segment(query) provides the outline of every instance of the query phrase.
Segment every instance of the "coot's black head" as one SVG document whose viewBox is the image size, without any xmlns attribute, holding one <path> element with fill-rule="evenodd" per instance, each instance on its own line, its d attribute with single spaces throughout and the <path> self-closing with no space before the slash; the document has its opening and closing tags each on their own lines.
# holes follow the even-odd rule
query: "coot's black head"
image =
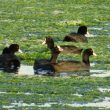
<svg viewBox="0 0 110 110">
<path fill-rule="evenodd" d="M 89 56 L 92 55 L 96 56 L 96 55 L 93 50 L 92 48 L 87 48 L 89 49 L 85 49 L 84 52 L 86 54 Z"/>
<path fill-rule="evenodd" d="M 47 45 L 49 49 L 53 49 L 54 47 L 54 42 L 52 37 L 46 37 L 45 41 L 42 43 L 45 44 L 43 43 L 47 44 Z"/>
<path fill-rule="evenodd" d="M 14 53 L 18 51 L 19 51 L 19 45 L 17 44 L 11 44 L 9 47 L 10 51 L 13 53 Z"/>
<path fill-rule="evenodd" d="M 87 27 L 85 26 L 81 26 L 78 28 L 78 32 L 76 32 L 83 35 L 87 34 Z"/>
<path fill-rule="evenodd" d="M 14 53 L 20 50 L 19 47 L 19 45 L 17 44 L 12 44 L 8 47 L 5 47 L 2 52 L 2 54 L 7 54 Z"/>
</svg>

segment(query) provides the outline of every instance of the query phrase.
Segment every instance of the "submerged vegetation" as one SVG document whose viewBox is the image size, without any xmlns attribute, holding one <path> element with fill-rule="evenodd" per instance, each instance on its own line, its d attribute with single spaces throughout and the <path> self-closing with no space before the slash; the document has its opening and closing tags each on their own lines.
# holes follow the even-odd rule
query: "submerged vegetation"
<svg viewBox="0 0 110 110">
<path fill-rule="evenodd" d="M 55 39 L 55 44 L 62 45 L 74 45 L 82 48 L 86 48 L 90 47 L 94 49 L 94 50 L 97 55 L 96 57 L 91 57 L 90 60 L 93 65 L 90 70 L 107 70 L 109 75 L 110 65 L 110 14 L 109 16 L 110 8 L 110 0 L 96 0 L 98 1 L 90 0 L 28 0 L 30 1 L 24 0 L 0 0 L 0 53 L 4 47 L 13 43 L 18 43 L 23 52 L 22 54 L 17 54 L 18 57 L 20 57 L 22 64 L 33 65 L 34 59 L 39 58 L 45 58 L 50 59 L 50 53 L 49 49 L 47 49 L 46 45 L 41 45 L 46 36 L 51 36 Z M 22 76 L 0 72 L 0 109 L 2 110 L 13 109 L 18 110 L 16 109 L 31 110 L 41 109 L 50 110 L 62 110 L 60 109 L 69 110 L 96 110 L 101 109 L 105 110 L 110 109 L 110 103 L 109 105 L 110 95 L 110 87 L 109 83 L 110 81 L 110 77 L 91 77 L 92 72 L 89 75 L 85 73 L 74 73 L 76 72 L 71 73 L 70 72 L 68 76 L 62 77 L 63 76 L 55 77 L 39 76 L 35 75 L 31 76 Z M 90 34 L 90 37 L 88 37 L 88 43 L 72 43 L 62 42 L 64 36 L 73 31 L 76 32 L 80 25 L 86 25 Z M 81 56 L 72 54 L 59 54 L 58 60 L 66 59 L 67 60 L 81 60 Z M 101 72 L 95 72 L 95 74 L 99 74 Z M 106 73 L 102 71 L 102 74 Z"/>
</svg>

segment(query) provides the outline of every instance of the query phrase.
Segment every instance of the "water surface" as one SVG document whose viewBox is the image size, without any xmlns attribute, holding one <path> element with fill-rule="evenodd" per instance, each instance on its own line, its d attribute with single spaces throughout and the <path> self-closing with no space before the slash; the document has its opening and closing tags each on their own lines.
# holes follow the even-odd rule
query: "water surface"
<svg viewBox="0 0 110 110">
<path fill-rule="evenodd" d="M 84 76 L 99 77 L 109 77 L 110 75 L 110 71 L 109 70 L 101 69 L 90 69 L 90 71 L 88 72 L 82 72 L 84 71 L 80 72 L 69 72 L 55 73 L 55 76 L 63 77 L 74 76 Z M 34 71 L 33 66 L 29 65 L 24 65 L 22 64 L 19 70 L 18 75 L 34 75 Z M 47 74 L 44 72 L 46 71 L 42 71 L 42 74 L 41 75 Z M 96 65 L 94 63 L 93 62 L 92 66 Z"/>
</svg>

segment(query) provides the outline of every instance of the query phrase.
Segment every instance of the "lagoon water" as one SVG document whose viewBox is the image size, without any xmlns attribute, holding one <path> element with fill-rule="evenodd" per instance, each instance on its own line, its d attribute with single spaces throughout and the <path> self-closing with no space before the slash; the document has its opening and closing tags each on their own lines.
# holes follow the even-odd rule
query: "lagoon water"
<svg viewBox="0 0 110 110">
<path fill-rule="evenodd" d="M 89 70 L 91 71 L 86 73 L 82 72 L 73 72 L 69 73 L 71 72 L 66 73 L 68 72 L 56 73 L 55 77 L 56 76 L 64 77 L 71 76 L 77 76 L 75 75 L 79 76 L 82 75 L 80 76 L 84 75 L 85 76 L 98 77 L 106 77 L 110 76 L 110 71 L 109 70 L 97 69 L 99 70 L 91 69 Z M 34 70 L 32 65 L 26 65 L 22 64 L 19 70 L 18 75 L 34 75 Z"/>
<path fill-rule="evenodd" d="M 19 70 L 18 75 L 34 75 L 34 73 L 33 66 L 28 65 L 24 65 L 22 64 Z"/>
<path fill-rule="evenodd" d="M 34 103 L 29 103 L 31 104 L 27 103 L 26 103 L 22 101 L 18 101 L 20 102 L 15 101 L 8 105 L 3 105 L 3 108 L 6 109 L 11 109 L 15 107 L 15 106 L 19 107 L 17 108 L 21 110 L 23 108 L 21 107 L 26 107 L 28 110 L 28 107 L 30 107 L 34 106 L 43 108 L 47 107 L 48 107 L 48 108 L 53 106 L 51 105 L 60 105 L 64 106 L 68 105 L 66 106 L 77 107 L 97 107 L 101 109 L 101 108 L 105 109 L 109 109 L 110 107 L 110 98 L 108 97 L 106 97 L 101 100 L 103 101 L 99 101 L 99 99 L 97 99 L 92 102 L 77 102 L 67 103 L 59 102 L 61 103 L 55 102 L 48 102 L 36 104 Z"/>
</svg>

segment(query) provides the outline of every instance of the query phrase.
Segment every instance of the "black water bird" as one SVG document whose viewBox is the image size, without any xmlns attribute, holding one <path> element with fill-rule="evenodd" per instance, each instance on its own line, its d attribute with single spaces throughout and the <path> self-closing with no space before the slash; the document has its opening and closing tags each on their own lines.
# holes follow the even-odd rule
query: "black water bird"
<svg viewBox="0 0 110 110">
<path fill-rule="evenodd" d="M 63 41 L 72 42 L 88 42 L 86 35 L 87 33 L 88 35 L 87 28 L 86 26 L 80 26 L 78 29 L 77 33 L 73 32 L 72 32 L 64 37 Z"/>
<path fill-rule="evenodd" d="M 81 54 L 83 50 L 83 48 L 80 48 L 73 45 L 60 45 L 60 47 L 64 50 L 60 53 L 70 53 L 77 54 Z M 46 37 L 43 43 L 43 44 L 47 44 L 47 47 L 50 49 L 54 47 L 54 42 L 53 38 L 49 36 L 50 37 Z"/>
<path fill-rule="evenodd" d="M 0 69 L 5 71 L 8 72 L 14 72 L 18 70 L 20 66 L 20 59 L 14 54 L 20 50 L 20 49 L 18 44 L 12 44 L 8 47 L 5 47 L 3 50 L 1 55 L 0 56 Z"/>
</svg>

